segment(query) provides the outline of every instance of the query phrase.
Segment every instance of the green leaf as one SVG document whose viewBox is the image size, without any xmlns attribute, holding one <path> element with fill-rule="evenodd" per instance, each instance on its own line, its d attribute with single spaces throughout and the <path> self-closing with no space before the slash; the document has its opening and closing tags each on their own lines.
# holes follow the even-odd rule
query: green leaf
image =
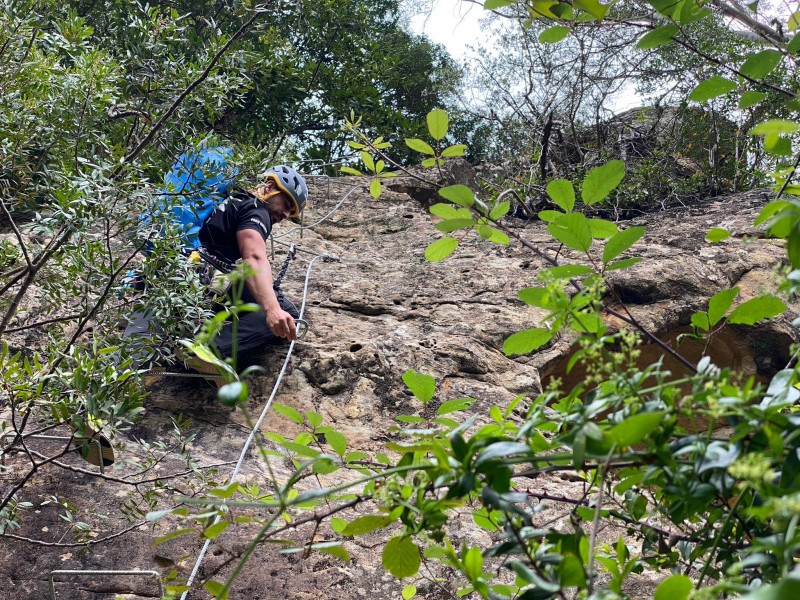
<svg viewBox="0 0 800 600">
<path fill-rule="evenodd" d="M 570 29 L 565 26 L 553 26 L 544 30 L 540 33 L 538 38 L 541 43 L 556 43 L 562 40 L 569 35 Z"/>
<path fill-rule="evenodd" d="M 417 589 L 415 585 L 409 584 L 403 588 L 401 593 L 403 600 L 410 600 L 416 595 Z"/>
<path fill-rule="evenodd" d="M 710 15 L 711 11 L 705 8 L 702 8 L 696 0 L 683 0 L 679 2 L 673 15 L 676 21 L 682 25 L 686 25 L 704 18 Z"/>
<path fill-rule="evenodd" d="M 474 204 L 474 193 L 470 188 L 464 185 L 459 184 L 455 185 L 444 187 L 439 190 L 439 195 L 455 204 L 468 208 Z"/>
<path fill-rule="evenodd" d="M 571 313 L 570 324 L 576 331 L 583 333 L 590 333 L 594 334 L 598 333 L 605 328 L 604 322 L 600 316 L 594 312 L 581 311 L 579 312 Z"/>
<path fill-rule="evenodd" d="M 766 204 L 761 210 L 758 217 L 754 220 L 754 225 L 758 226 L 764 223 L 781 211 L 785 209 L 791 208 L 792 204 L 784 200 L 775 200 Z"/>
<path fill-rule="evenodd" d="M 308 458 L 316 458 L 320 453 L 319 451 L 306 445 L 290 441 L 284 441 L 279 443 L 289 451 Z"/>
<path fill-rule="evenodd" d="M 209 490 L 209 494 L 220 498 L 227 499 L 232 498 L 235 494 L 240 488 L 239 484 L 235 482 L 223 488 L 217 488 Z"/>
<path fill-rule="evenodd" d="M 773 119 L 761 123 L 752 128 L 748 133 L 751 135 L 785 135 L 794 133 L 800 130 L 800 125 L 796 122 L 780 119 Z"/>
<path fill-rule="evenodd" d="M 361 176 L 362 172 L 356 169 L 349 167 L 345 166 L 341 166 L 340 168 L 340 172 L 357 176 Z"/>
<path fill-rule="evenodd" d="M 575 203 L 575 193 L 571 181 L 564 179 L 556 179 L 547 184 L 546 191 L 555 204 L 567 213 L 573 210 Z M 541 220 L 548 220 L 542 218 L 540 213 Z"/>
<path fill-rule="evenodd" d="M 573 4 L 575 7 L 587 12 L 597 19 L 598 21 L 602 21 L 608 10 L 609 6 L 601 4 L 598 0 L 574 0 Z"/>
<path fill-rule="evenodd" d="M 428 144 L 422 140 L 413 138 L 411 139 L 406 139 L 405 141 L 408 147 L 415 151 L 425 154 L 433 156 L 435 153 L 434 149 Z"/>
<path fill-rule="evenodd" d="M 277 403 L 273 403 L 272 407 L 275 412 L 281 415 L 298 424 L 303 425 L 303 416 L 296 410 L 288 406 L 281 404 Z"/>
<path fill-rule="evenodd" d="M 612 260 L 630 248 L 643 236 L 646 231 L 646 227 L 642 226 L 630 227 L 614 235 L 605 245 L 603 252 L 603 263 L 607 264 Z"/>
<path fill-rule="evenodd" d="M 721 228 L 713 228 L 705 235 L 705 240 L 712 243 L 717 243 L 731 236 L 730 232 L 725 229 Z"/>
<path fill-rule="evenodd" d="M 696 312 L 691 315 L 690 321 L 693 326 L 706 331 L 710 330 L 710 322 L 708 314 L 704 312 Z"/>
<path fill-rule="evenodd" d="M 481 551 L 477 546 L 472 546 L 466 553 L 463 560 L 465 569 L 464 570 L 466 575 L 471 581 L 475 581 L 480 577 L 483 567 L 483 557 Z"/>
<path fill-rule="evenodd" d="M 411 392 L 420 400 L 425 403 L 432 399 L 435 393 L 435 380 L 432 376 L 414 371 L 412 368 L 402 375 L 402 380 Z"/>
<path fill-rule="evenodd" d="M 739 70 L 741 74 L 752 79 L 762 79 L 772 71 L 781 62 L 782 54 L 776 50 L 768 49 L 749 56 Z"/>
<path fill-rule="evenodd" d="M 572 554 L 568 554 L 563 557 L 559 570 L 560 584 L 562 588 L 576 587 L 581 588 L 585 587 L 587 582 L 585 572 L 581 560 L 576 556 Z"/>
<path fill-rule="evenodd" d="M 592 242 L 591 232 L 586 217 L 580 213 L 570 213 L 563 215 L 548 225 L 547 230 L 554 238 L 568 247 L 578 251 L 587 252 L 591 246 Z"/>
<path fill-rule="evenodd" d="M 438 162 L 436 158 L 425 158 L 421 163 L 422 167 L 429 168 L 435 166 Z"/>
<path fill-rule="evenodd" d="M 437 410 L 437 415 L 443 415 L 467 409 L 476 401 L 474 398 L 461 398 L 444 402 Z"/>
<path fill-rule="evenodd" d="M 309 424 L 312 428 L 316 428 L 322 425 L 324 419 L 322 415 L 318 413 L 311 411 L 306 411 L 306 419 Z"/>
<path fill-rule="evenodd" d="M 332 530 L 340 535 L 348 525 L 348 523 L 345 519 L 337 517 L 330 518 L 330 525 Z"/>
<path fill-rule="evenodd" d="M 343 536 L 354 536 L 363 535 L 379 529 L 385 528 L 395 520 L 386 515 L 365 515 L 356 519 L 348 524 L 341 532 Z"/>
<path fill-rule="evenodd" d="M 652 30 L 647 33 L 641 38 L 637 44 L 637 48 L 644 50 L 652 49 L 670 43 L 679 29 L 677 25 L 666 25 Z"/>
<path fill-rule="evenodd" d="M 654 600 L 687 600 L 693 588 L 693 584 L 690 578 L 685 575 L 677 574 L 671 576 L 659 584 L 654 593 Z"/>
<path fill-rule="evenodd" d="M 432 138 L 438 141 L 444 138 L 448 131 L 449 121 L 447 113 L 441 109 L 434 109 L 427 114 L 427 123 L 429 132 Z"/>
<path fill-rule="evenodd" d="M 740 99 L 738 103 L 738 108 L 744 110 L 753 106 L 761 102 L 767 98 L 767 94 L 763 92 L 751 91 L 747 91 L 741 95 Z"/>
<path fill-rule="evenodd" d="M 697 102 L 704 102 L 735 90 L 737 86 L 735 82 L 720 76 L 714 76 L 698 84 L 689 95 L 689 100 Z"/>
<path fill-rule="evenodd" d="M 399 415 L 395 417 L 395 420 L 405 423 L 414 424 L 418 423 L 422 423 L 426 421 L 426 419 L 422 417 L 411 415 Z"/>
<path fill-rule="evenodd" d="M 222 584 L 214 580 L 209 580 L 203 583 L 203 587 L 217 600 L 228 600 L 229 594 L 228 592 L 222 592 L 226 587 Z"/>
<path fill-rule="evenodd" d="M 618 227 L 613 223 L 605 219 L 593 218 L 588 220 L 590 231 L 593 239 L 605 239 L 610 238 L 619 232 Z"/>
<path fill-rule="evenodd" d="M 369 190 L 371 195 L 376 199 L 380 197 L 382 190 L 382 185 L 379 179 L 376 178 L 371 181 Z"/>
<path fill-rule="evenodd" d="M 800 52 L 800 34 L 794 36 L 787 46 L 787 49 L 791 54 L 796 55 Z"/>
<path fill-rule="evenodd" d="M 790 575 L 785 577 L 777 583 L 770 585 L 765 585 L 748 594 L 741 596 L 742 600 L 793 600 L 800 597 L 800 579 Z M 666 600 L 666 596 L 654 599 L 657 600 Z M 683 596 L 678 600 L 683 600 L 688 596 Z M 796 15 L 800 15 L 800 13 L 795 13 Z"/>
<path fill-rule="evenodd" d="M 508 356 L 526 354 L 544 345 L 549 342 L 553 334 L 549 329 L 543 328 L 530 328 L 514 334 L 505 340 L 503 347 L 504 352 Z"/>
<path fill-rule="evenodd" d="M 350 462 L 363 460 L 367 457 L 366 453 L 358 451 L 350 451 L 344 458 L 345 462 Z"/>
<path fill-rule="evenodd" d="M 340 545 L 335 546 L 318 547 L 314 548 L 321 552 L 338 558 L 344 562 L 350 562 L 350 556 L 346 549 Z"/>
<path fill-rule="evenodd" d="M 508 213 L 510 209 L 510 202 L 503 201 L 493 207 L 489 213 L 489 217 L 495 220 L 500 219 Z"/>
<path fill-rule="evenodd" d="M 633 257 L 629 258 L 623 259 L 607 265 L 605 268 L 605 272 L 616 270 L 624 269 L 639 263 L 643 260 L 641 257 Z"/>
<path fill-rule="evenodd" d="M 767 135 L 764 139 L 764 147 L 766 151 L 775 156 L 782 156 L 787 157 L 793 154 L 791 142 L 789 138 L 781 136 Z"/>
<path fill-rule="evenodd" d="M 389 540 L 384 548 L 382 555 L 382 564 L 390 574 L 399 579 L 413 576 L 417 574 L 421 563 L 421 558 L 419 549 L 409 537 L 401 536 L 395 536 Z"/>
<path fill-rule="evenodd" d="M 485 239 L 494 243 L 507 246 L 510 242 L 509 238 L 505 233 L 487 225 L 481 225 L 478 229 L 478 233 Z"/>
<path fill-rule="evenodd" d="M 443 260 L 453 253 L 458 246 L 458 240 L 451 237 L 444 237 L 428 245 L 425 251 L 425 257 L 428 262 L 439 262 Z"/>
<path fill-rule="evenodd" d="M 490 531 L 498 531 L 499 529 L 497 523 L 503 521 L 503 513 L 500 511 L 492 511 L 491 513 L 485 508 L 473 511 L 472 518 L 473 516 L 473 522 L 481 528 Z"/>
<path fill-rule="evenodd" d="M 554 221 L 565 214 L 561 212 L 554 210 L 541 210 L 538 214 L 539 219 L 549 223 Z"/>
<path fill-rule="evenodd" d="M 738 287 L 724 290 L 717 293 L 709 300 L 708 315 L 709 322 L 712 327 L 718 323 L 724 316 L 730 308 L 739 291 Z"/>
<path fill-rule="evenodd" d="M 362 161 L 368 170 L 374 172 L 375 170 L 375 166 L 374 161 L 372 157 L 368 152 L 362 151 L 360 155 Z"/>
<path fill-rule="evenodd" d="M 441 152 L 441 156 L 447 158 L 464 156 L 468 145 L 453 145 L 446 148 Z"/>
<path fill-rule="evenodd" d="M 623 179 L 625 172 L 625 167 L 624 162 L 617 160 L 612 160 L 606 164 L 595 168 L 589 171 L 582 184 L 581 193 L 583 202 L 588 206 L 592 205 L 605 199 L 611 191 L 615 189 Z"/>
<path fill-rule="evenodd" d="M 664 413 L 639 413 L 628 418 L 611 428 L 608 433 L 609 439 L 617 445 L 618 449 L 624 448 L 640 442 L 646 438 L 660 423 L 664 417 Z"/>
<path fill-rule="evenodd" d="M 518 292 L 518 297 L 524 302 L 532 306 L 548 309 L 552 309 L 553 307 L 549 289 L 542 287 L 537 287 L 535 288 L 524 288 Z"/>
<path fill-rule="evenodd" d="M 216 539 L 220 535 L 227 529 L 231 522 L 223 520 L 211 525 L 205 529 L 203 533 L 203 537 L 207 539 Z"/>
<path fill-rule="evenodd" d="M 429 210 L 435 216 L 445 219 L 471 219 L 472 215 L 469 210 L 462 208 L 456 208 L 449 204 L 443 203 L 438 203 L 431 206 Z"/>
<path fill-rule="evenodd" d="M 506 458 L 514 454 L 520 454 L 527 455 L 531 453 L 531 449 L 527 444 L 520 442 L 503 441 L 493 443 L 484 448 L 477 456 L 474 464 L 476 467 L 499 458 Z"/>
<path fill-rule="evenodd" d="M 510 5 L 517 0 L 486 0 L 484 3 L 484 10 L 492 10 L 504 7 Z"/>
<path fill-rule="evenodd" d="M 182 529 L 178 529 L 158 538 L 151 542 L 151 546 L 156 546 L 181 536 L 188 534 L 196 534 L 195 529 L 191 528 L 184 528 Z M 150 516 L 148 513 L 148 518 Z"/>
<path fill-rule="evenodd" d="M 584 265 L 570 264 L 562 265 L 544 270 L 538 275 L 541 280 L 549 278 L 556 279 L 569 279 L 594 273 L 594 272 L 591 268 Z"/>
<path fill-rule="evenodd" d="M 728 322 L 734 324 L 739 324 L 752 325 L 761 320 L 774 317 L 784 312 L 787 308 L 785 304 L 777 297 L 768 294 L 754 298 L 743 303 L 734 309 L 728 318 Z"/>
<path fill-rule="evenodd" d="M 478 223 L 470 218 L 458 218 L 456 219 L 451 219 L 440 222 L 435 225 L 437 230 L 447 233 L 458 230 L 472 227 Z"/>
<path fill-rule="evenodd" d="M 344 435 L 336 431 L 329 431 L 325 433 L 325 438 L 327 442 L 337 454 L 337 455 L 342 456 L 345 454 L 347 446 L 347 441 Z"/>
</svg>

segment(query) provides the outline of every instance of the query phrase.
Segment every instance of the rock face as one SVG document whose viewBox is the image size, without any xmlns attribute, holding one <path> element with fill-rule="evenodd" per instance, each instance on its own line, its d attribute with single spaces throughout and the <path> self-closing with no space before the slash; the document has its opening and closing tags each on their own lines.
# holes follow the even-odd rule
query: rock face
<svg viewBox="0 0 800 600">
<path fill-rule="evenodd" d="M 300 412 L 314 411 L 347 436 L 349 450 L 382 453 L 396 415 L 434 411 L 445 400 L 463 397 L 478 399 L 470 411 L 484 413 L 494 404 L 504 406 L 519 394 L 534 395 L 541 390 L 541 379 L 558 371 L 572 344 L 565 336 L 533 355 L 508 359 L 501 347 L 510 334 L 537 325 L 542 314 L 517 300 L 517 290 L 537 284 L 537 273 L 549 265 L 515 242 L 508 247 L 492 245 L 472 234 L 465 235 L 457 252 L 442 264 L 424 261 L 424 246 L 441 235 L 423 204 L 405 193 L 389 190 L 377 202 L 367 194 L 361 179 L 345 178 L 315 184 L 305 219 L 307 226 L 327 214 L 348 191 L 357 188 L 331 217 L 301 235 L 285 224 L 276 229 L 277 242 L 294 242 L 302 249 L 284 281 L 284 291 L 300 305 L 310 252 L 336 255 L 338 262 L 315 261 L 310 271 L 305 312 L 311 330 L 294 351 L 275 400 Z M 658 215 L 634 224 L 648 224 L 648 234 L 630 252 L 646 260 L 612 278 L 617 296 L 641 323 L 665 337 L 688 324 L 691 312 L 703 309 L 712 293 L 737 284 L 744 300 L 770 289 L 785 252 L 780 242 L 765 240 L 751 224 L 769 193 L 756 192 L 713 200 L 697 207 Z M 188 445 L 198 466 L 217 465 L 214 478 L 223 485 L 228 479 L 249 431 L 240 411 L 232 412 L 216 402 L 214 389 L 199 379 L 166 378 L 153 384 L 142 423 L 116 440 L 119 461 L 108 473 L 119 481 L 138 472 L 155 450 L 135 440 L 169 444 L 175 420 L 193 437 Z M 48 574 L 55 569 L 150 569 L 186 578 L 199 555 L 202 540 L 191 534 L 151 547 L 151 541 L 169 530 L 142 525 L 87 552 L 5 539 L 0 564 L 0 599 L 48 598 Z M 274 544 L 261 545 L 239 578 L 232 598 L 398 598 L 402 585 L 381 570 L 379 537 L 365 536 L 345 542 L 353 560 L 347 563 L 323 554 L 279 554 Z M 151 510 L 143 488 L 50 467 L 39 473 L 23 499 L 35 503 L 17 534 L 50 542 L 71 539 L 70 525 L 58 518 L 54 504 L 42 504 L 51 495 L 72 499 L 74 509 L 99 539 L 129 527 L 119 512 L 124 502 Z M 729 356 L 742 370 L 767 376 L 787 363 L 793 334 L 789 324 L 796 314 L 789 314 L 747 330 L 735 331 L 719 343 L 720 361 Z M 66 576 L 56 585 L 60 598 L 107 600 L 132 587 L 130 598 L 154 597 L 157 587 L 152 581 L 101 576 Z M 219 579 L 232 570 L 228 560 L 242 551 L 253 531 L 234 527 L 214 541 L 199 570 L 199 579 L 222 569 Z M 257 416 L 267 403 L 287 350 L 283 347 L 264 359 L 265 373 L 252 377 L 249 411 Z M 410 368 L 435 376 L 439 392 L 427 407 L 420 406 L 402 384 L 401 374 Z M 526 240 L 554 254 L 559 248 L 540 223 L 518 220 L 511 223 Z M 250 450 L 238 480 L 271 488 L 264 459 Z M 304 429 L 270 411 L 261 429 L 292 438 Z M 726 227 L 733 236 L 715 246 L 703 240 L 711 227 Z M 165 461 L 151 474 L 161 476 L 188 470 L 175 459 Z M 279 480 L 292 470 L 290 462 L 271 456 L 271 466 Z M 466 523 L 455 526 L 454 537 L 489 536 Z M 536 483 L 566 496 L 572 483 L 558 480 Z M 336 475 L 304 481 L 308 489 L 341 481 Z M 179 479 L 173 484 L 176 496 L 193 494 L 190 481 Z M 420 582 L 419 598 L 439 598 L 441 592 Z M 304 542 L 314 530 L 310 525 L 285 535 Z M 397 190 L 417 189 L 414 183 L 400 178 L 391 184 Z M 74 467 L 87 467 L 77 456 L 63 459 Z M 322 528 L 315 539 L 333 539 L 329 528 Z M 198 587 L 188 598 L 206 598 L 208 594 Z M 284 247 L 278 243 L 275 262 L 282 260 Z M 22 472 L 26 465 L 8 464 L 12 472 Z"/>
</svg>

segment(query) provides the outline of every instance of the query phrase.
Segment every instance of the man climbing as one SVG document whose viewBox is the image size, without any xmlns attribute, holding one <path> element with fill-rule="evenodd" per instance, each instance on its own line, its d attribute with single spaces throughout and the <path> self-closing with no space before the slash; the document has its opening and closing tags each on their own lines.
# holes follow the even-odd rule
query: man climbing
<svg viewBox="0 0 800 600">
<path fill-rule="evenodd" d="M 305 179 L 293 169 L 282 165 L 274 167 L 263 174 L 264 181 L 248 190 L 234 186 L 238 170 L 227 165 L 232 153 L 230 149 L 219 147 L 182 155 L 166 176 L 163 201 L 142 218 L 144 234 L 151 236 L 160 226 L 152 219 L 165 217 L 182 230 L 181 241 L 185 253 L 200 258 L 226 272 L 231 270 L 237 261 L 248 262 L 252 275 L 247 279 L 239 301 L 259 305 L 257 312 L 242 312 L 237 316 L 235 341 L 233 321 L 226 322 L 213 341 L 225 359 L 236 354 L 237 360 L 251 360 L 268 345 L 297 339 L 295 320 L 300 316 L 293 303 L 285 298 L 278 287 L 273 288 L 272 269 L 268 259 L 265 245 L 274 224 L 299 215 L 309 195 Z M 134 311 L 124 334 L 125 338 L 141 337 L 144 349 L 153 334 L 160 338 L 162 329 L 151 312 Z M 217 372 L 215 366 L 198 358 L 189 358 L 179 351 L 179 356 L 190 368 L 213 375 Z M 147 352 L 143 349 L 140 358 L 143 365 L 148 361 Z"/>
<path fill-rule="evenodd" d="M 299 215 L 308 196 L 306 181 L 294 169 L 282 165 L 271 168 L 265 175 L 265 181 L 250 190 L 233 189 L 225 200 L 210 215 L 200 229 L 198 237 L 206 253 L 231 265 L 241 259 L 249 264 L 253 273 L 247 280 L 241 302 L 258 304 L 259 311 L 241 313 L 238 318 L 236 339 L 234 344 L 232 323 L 227 323 L 215 339 L 217 347 L 224 357 L 230 357 L 235 350 L 237 356 L 247 356 L 283 339 L 291 341 L 297 338 L 295 319 L 300 316 L 296 308 L 279 290 L 273 289 L 272 269 L 266 253 L 266 242 L 274 224 Z"/>
</svg>

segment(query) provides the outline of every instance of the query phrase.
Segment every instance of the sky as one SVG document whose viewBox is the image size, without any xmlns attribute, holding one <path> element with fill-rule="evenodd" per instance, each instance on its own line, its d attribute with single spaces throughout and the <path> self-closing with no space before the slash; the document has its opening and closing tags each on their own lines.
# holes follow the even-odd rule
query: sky
<svg viewBox="0 0 800 600">
<path fill-rule="evenodd" d="M 409 27 L 413 32 L 425 34 L 433 41 L 445 46 L 453 58 L 460 62 L 465 57 L 473 56 L 475 52 L 468 47 L 486 39 L 486 34 L 478 23 L 485 13 L 481 5 L 465 0 L 427 0 L 432 10 L 410 17 Z M 629 86 L 610 100 L 608 108 L 617 113 L 642 104 L 643 100 Z"/>
<path fill-rule="evenodd" d="M 456 61 L 469 54 L 468 45 L 477 43 L 481 37 L 481 29 L 479 25 L 479 20 L 483 15 L 484 11 L 482 7 L 473 3 L 460 0 L 431 0 L 432 10 L 428 13 L 419 14 L 410 19 L 410 28 L 417 33 L 423 33 L 433 41 L 444 45 Z"/>
</svg>

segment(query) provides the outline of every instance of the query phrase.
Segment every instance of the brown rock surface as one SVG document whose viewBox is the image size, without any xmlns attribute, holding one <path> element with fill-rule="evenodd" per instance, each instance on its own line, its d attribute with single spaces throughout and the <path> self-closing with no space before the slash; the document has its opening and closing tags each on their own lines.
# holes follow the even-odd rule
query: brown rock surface
<svg viewBox="0 0 800 600">
<path fill-rule="evenodd" d="M 311 326 L 305 341 L 296 347 L 275 401 L 302 411 L 317 411 L 348 438 L 348 449 L 374 455 L 393 434 L 389 430 L 398 414 L 419 414 L 420 408 L 399 380 L 404 370 L 413 369 L 435 375 L 440 392 L 427 410 L 450 398 L 475 397 L 473 412 L 485 413 L 493 404 L 504 406 L 518 394 L 537 394 L 543 376 L 568 354 L 570 341 L 564 337 L 539 353 L 512 359 L 502 353 L 502 343 L 511 333 L 536 325 L 541 313 L 517 300 L 517 290 L 534 285 L 544 261 L 512 241 L 510 248 L 493 245 L 467 234 L 455 254 L 443 263 L 425 263 L 424 246 L 441 235 L 423 205 L 403 192 L 389 191 L 377 202 L 359 188 L 329 220 L 300 236 L 296 231 L 278 240 L 295 242 L 306 251 L 336 255 L 339 262 L 316 262 L 310 275 L 306 313 Z M 768 194 L 753 192 L 647 218 L 648 234 L 631 252 L 647 260 L 613 277 L 619 294 L 636 318 L 661 335 L 688 324 L 692 311 L 703 309 L 710 295 L 721 289 L 739 284 L 744 300 L 769 288 L 785 253 L 780 242 L 764 240 L 751 224 Z M 241 411 L 232 412 L 217 403 L 213 389 L 200 379 L 165 379 L 153 384 L 142 422 L 115 440 L 119 460 L 109 474 L 120 479 L 147 464 L 146 448 L 135 440 L 168 444 L 175 419 L 192 419 L 183 426 L 193 437 L 188 445 L 198 466 L 219 465 L 215 480 L 226 483 L 248 433 Z M 42 546 L 6 539 L 0 557 L 0 599 L 48 598 L 48 573 L 54 569 L 153 569 L 165 574 L 174 569 L 184 578 L 192 569 L 202 544 L 195 536 L 183 536 L 154 547 L 150 542 L 168 530 L 144 525 L 90 550 Z M 243 572 L 231 599 L 283 598 L 397 598 L 403 586 L 381 569 L 379 537 L 372 535 L 345 542 L 353 560 L 347 564 L 321 553 L 302 560 L 297 554 L 281 555 L 273 544 L 260 547 Z M 28 511 L 18 535 L 55 542 L 70 539 L 69 528 L 52 505 L 39 505 L 50 496 L 68 498 L 99 539 L 130 526 L 119 513 L 124 502 L 140 500 L 136 487 L 51 467 L 42 470 L 23 494 L 40 512 Z M 793 334 L 789 324 L 797 311 L 734 336 L 740 366 L 766 375 L 785 364 Z M 95 576 L 56 584 L 60 598 L 100 600 L 114 598 L 126 579 Z M 232 528 L 213 542 L 198 574 L 201 578 L 242 550 L 252 529 Z M 281 349 L 263 360 L 266 373 L 252 377 L 249 408 L 256 416 L 266 404 L 287 350 Z M 352 186 L 364 186 L 357 178 L 334 179 L 328 199 L 323 186 L 318 186 L 306 217 L 307 225 L 326 214 Z M 553 252 L 559 248 L 540 223 L 517 221 L 512 226 L 529 241 Z M 283 285 L 290 298 L 300 299 L 309 254 L 300 253 Z M 239 479 L 270 488 L 265 462 L 251 450 Z M 291 438 L 303 429 L 271 411 L 261 429 Z M 583 484 L 556 478 L 535 484 L 555 495 L 568 495 Z M 727 228 L 734 236 L 714 246 L 704 241 L 705 232 L 715 226 Z M 453 526 L 453 537 L 489 537 L 466 520 Z M 123 598 L 153 597 L 156 585 L 144 579 L 132 581 L 134 594 Z M 153 471 L 160 476 L 187 470 L 186 465 L 170 459 Z M 280 480 L 292 470 L 289 462 L 271 456 L 271 464 Z M 192 494 L 191 481 L 184 478 L 174 483 L 175 495 Z M 647 597 L 653 588 L 646 577 L 631 595 Z M 26 467 L 10 462 L 3 486 Z M 420 598 L 441 598 L 439 591 L 420 585 Z M 341 472 L 319 478 L 324 486 L 342 482 Z M 287 536 L 304 541 L 312 529 L 305 527 Z M 73 455 L 63 461 L 80 468 L 87 465 Z M 393 188 L 409 190 L 414 183 L 399 179 Z M 209 597 L 197 588 L 189 598 Z M 312 490 L 318 483 L 308 478 L 303 485 Z M 276 261 L 282 260 L 282 246 L 277 245 Z M 286 234 L 291 227 L 281 226 L 276 234 Z M 330 538 L 329 529 L 318 534 Z"/>
</svg>

